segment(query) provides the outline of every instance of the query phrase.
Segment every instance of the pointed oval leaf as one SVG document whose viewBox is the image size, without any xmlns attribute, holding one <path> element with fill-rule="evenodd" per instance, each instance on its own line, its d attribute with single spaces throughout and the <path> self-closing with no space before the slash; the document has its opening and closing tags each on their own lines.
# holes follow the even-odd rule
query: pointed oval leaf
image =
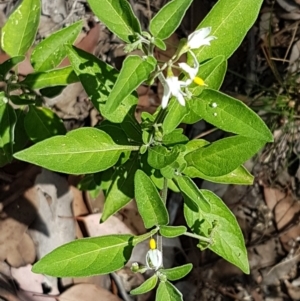
<svg viewBox="0 0 300 301">
<path fill-rule="evenodd" d="M 184 226 L 160 226 L 160 230 L 159 230 L 161 235 L 168 238 L 172 238 L 180 236 L 186 232 L 187 230 L 188 229 Z"/>
<path fill-rule="evenodd" d="M 145 281 L 138 287 L 130 291 L 130 294 L 133 295 L 137 295 L 146 293 L 150 291 L 155 288 L 156 285 L 158 280 L 158 277 L 155 273 L 154 275 Z"/>
<path fill-rule="evenodd" d="M 132 41 L 131 37 L 136 33 L 141 33 L 140 23 L 134 14 L 130 5 L 127 0 L 101 0 L 101 5 L 99 5 L 99 0 L 87 0 L 92 10 L 99 19 L 102 22 L 115 34 L 121 39 L 126 42 L 130 43 Z"/>
<path fill-rule="evenodd" d="M 4 51 L 13 57 L 21 55 L 25 55 L 33 43 L 38 29 L 41 10 L 40 5 L 40 0 L 23 0 L 21 3 L 11 15 L 2 29 L 1 40 L 1 45 Z"/>
<path fill-rule="evenodd" d="M 6 97 L 5 96 L 4 92 L 0 92 L 0 126 L 1 130 L 0 137 L 0 168 L 6 164 L 11 162 L 13 158 L 12 156 L 13 152 L 14 138 L 14 131 L 16 123 L 16 115 L 14 109 L 10 105 Z"/>
<path fill-rule="evenodd" d="M 165 282 L 160 282 L 160 283 L 157 290 L 156 295 L 155 301 L 183 301 L 183 297 L 180 291 L 173 285 L 169 282 L 167 281 Z"/>
<path fill-rule="evenodd" d="M 109 188 L 107 192 L 105 201 L 103 211 L 101 218 L 101 222 L 103 222 L 109 218 L 109 217 L 117 212 L 127 204 L 134 198 L 134 177 L 135 173 L 139 166 L 139 162 L 136 157 L 136 156 L 129 160 L 123 165 L 118 168 L 115 172 L 113 176 L 113 182 Z"/>
<path fill-rule="evenodd" d="M 196 234 L 203 235 L 200 230 L 204 231 L 203 228 L 204 224 L 200 221 L 205 220 L 211 224 L 215 223 L 215 227 L 212 230 L 211 234 L 213 243 L 208 246 L 212 251 L 238 267 L 245 273 L 249 274 L 249 267 L 246 248 L 242 232 L 234 215 L 233 214 L 220 198 L 210 191 L 206 190 L 201 190 L 202 194 L 208 199 L 211 205 L 211 212 L 208 214 L 199 210 L 200 211 L 195 211 L 190 207 L 185 204 L 184 207 L 184 212 L 187 223 L 193 229 Z M 201 224 L 200 227 L 195 226 Z"/>
<path fill-rule="evenodd" d="M 150 166 L 156 169 L 161 169 L 169 165 L 175 161 L 179 154 L 179 151 L 176 151 L 174 148 L 170 151 L 168 151 L 166 147 L 160 146 L 154 146 L 154 147 L 148 149 L 148 157 L 147 159 Z"/>
<path fill-rule="evenodd" d="M 177 29 L 181 22 L 187 10 L 191 4 L 193 0 L 172 0 L 163 7 L 161 9 L 154 17 L 150 22 L 149 29 L 153 36 L 162 40 L 167 39 Z"/>
<path fill-rule="evenodd" d="M 66 49 L 65 44 L 73 44 L 75 41 L 83 25 L 82 20 L 73 24 L 54 33 L 38 44 L 33 51 L 31 57 L 31 61 L 33 68 L 37 71 L 45 71 L 50 70 L 56 67 L 66 56 Z"/>
<path fill-rule="evenodd" d="M 164 269 L 162 272 L 165 276 L 166 274 L 167 279 L 171 281 L 175 281 L 184 277 L 188 274 L 189 274 L 193 267 L 194 266 L 190 263 L 184 265 L 168 269 Z"/>
<path fill-rule="evenodd" d="M 225 184 L 249 185 L 252 185 L 254 180 L 254 176 L 251 174 L 249 172 L 244 166 L 240 166 L 228 174 L 222 176 L 216 177 L 210 177 L 204 174 L 194 167 L 193 166 L 189 166 L 182 172 L 186 175 L 192 178 L 200 178 L 211 182 Z"/>
<path fill-rule="evenodd" d="M 211 46 L 204 46 L 194 51 L 199 61 L 204 61 L 218 55 L 224 55 L 227 60 L 241 43 L 249 29 L 251 28 L 258 16 L 263 0 L 234 0 L 230 1 L 226 0 L 219 0 L 197 28 L 212 27 L 211 35 L 212 35 L 218 38 L 211 42 Z"/>
<path fill-rule="evenodd" d="M 66 134 L 66 130 L 62 121 L 51 109 L 43 107 L 29 106 L 29 110 L 24 120 L 24 124 L 28 137 L 35 143 L 57 135 L 62 135 Z"/>
<path fill-rule="evenodd" d="M 25 85 L 31 88 L 32 89 L 38 89 L 46 87 L 65 85 L 66 85 L 80 81 L 76 75 L 71 66 L 69 66 L 64 68 L 52 70 L 44 72 L 40 72 L 34 73 L 27 75 L 25 79 L 20 83 L 24 85 Z"/>
<path fill-rule="evenodd" d="M 217 177 L 222 176 L 228 174 L 234 170 L 255 154 L 265 145 L 265 141 L 253 139 L 247 137 L 239 136 L 232 136 L 234 137 L 225 138 L 215 142 L 208 146 L 192 152 L 188 154 L 184 157 L 189 166 L 193 166 L 201 172 L 206 175 L 212 177 Z"/>
<path fill-rule="evenodd" d="M 126 264 L 130 257 L 135 241 L 134 237 L 130 235 L 107 235 L 107 236 L 79 239 L 61 246 L 57 248 L 45 256 L 33 266 L 32 271 L 35 273 L 41 273 L 52 276 L 59 277 L 82 277 L 109 273 L 121 268 Z"/>
<path fill-rule="evenodd" d="M 71 174 L 82 174 L 93 173 L 107 169 L 115 164 L 123 151 L 129 151 L 134 149 L 134 147 L 125 145 L 119 145 L 115 144 L 111 137 L 103 131 L 93 128 L 82 128 L 71 131 L 64 136 L 56 136 L 35 144 L 29 148 L 15 154 L 15 158 L 41 166 L 51 170 Z"/>
<path fill-rule="evenodd" d="M 175 178 L 181 192 L 184 194 L 192 201 L 196 204 L 198 204 L 202 205 L 198 208 L 206 212 L 210 212 L 211 208 L 210 207 L 209 201 L 205 199 L 201 192 L 195 184 L 189 177 L 183 176 L 176 176 L 176 178 Z M 200 203 L 199 199 L 200 200 L 202 201 Z"/>
<path fill-rule="evenodd" d="M 77 48 L 73 46 L 66 46 L 69 59 L 75 72 L 96 109 L 101 112 L 104 117 L 112 122 L 121 123 L 132 107 L 137 104 L 137 97 L 132 94 L 127 97 L 128 98 L 123 99 L 117 110 L 109 114 L 105 110 L 105 104 L 114 84 L 116 81 L 118 75 L 118 71 L 111 66 L 98 59 L 93 55 Z"/>
<path fill-rule="evenodd" d="M 164 225 L 168 224 L 169 220 L 168 213 L 166 207 L 163 202 L 158 192 L 156 187 L 148 176 L 141 170 L 137 170 L 135 176 L 134 180 L 135 190 L 135 196 L 137 204 L 138 210 L 143 220 L 144 224 L 147 229 L 151 228 L 157 225 Z"/>
<path fill-rule="evenodd" d="M 14 67 L 25 59 L 25 56 L 16 56 L 7 60 L 1 64 L 0 65 L 0 78 L 4 79 L 8 72 Z"/>
<path fill-rule="evenodd" d="M 223 130 L 244 136 L 269 142 L 273 142 L 273 136 L 272 134 L 266 125 L 258 115 L 242 102 L 218 91 L 209 89 L 205 89 L 197 98 L 197 100 L 193 106 L 193 110 L 206 121 L 214 125 Z"/>
<path fill-rule="evenodd" d="M 107 113 L 111 113 L 116 111 L 121 103 L 123 99 L 127 97 L 142 83 L 147 80 L 150 74 L 154 70 L 155 66 L 152 56 L 145 59 L 139 56 L 133 55 L 127 57 L 123 63 L 122 68 L 115 84 L 109 96 L 108 97 L 105 109 Z"/>
</svg>

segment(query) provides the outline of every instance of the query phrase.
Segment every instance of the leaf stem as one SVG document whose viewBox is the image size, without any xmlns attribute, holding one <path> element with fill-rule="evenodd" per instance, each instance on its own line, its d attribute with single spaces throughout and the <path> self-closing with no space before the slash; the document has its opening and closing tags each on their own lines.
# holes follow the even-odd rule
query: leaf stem
<svg viewBox="0 0 300 301">
<path fill-rule="evenodd" d="M 212 239 L 211 238 L 207 238 L 207 237 L 195 234 L 195 233 L 186 232 L 182 234 L 193 238 L 198 239 L 200 240 L 211 244 L 212 243 Z"/>
</svg>

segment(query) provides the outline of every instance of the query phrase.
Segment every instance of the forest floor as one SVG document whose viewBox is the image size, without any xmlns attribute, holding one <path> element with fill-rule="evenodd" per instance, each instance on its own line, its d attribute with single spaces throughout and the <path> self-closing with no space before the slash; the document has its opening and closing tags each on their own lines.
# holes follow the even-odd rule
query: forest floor
<svg viewBox="0 0 300 301">
<path fill-rule="evenodd" d="M 164 240 L 165 265 L 171 267 L 189 262 L 193 263 L 194 268 L 188 276 L 175 284 L 183 294 L 185 301 L 207 300 L 277 300 L 300 300 L 300 273 L 299 269 L 300 255 L 300 141 L 300 85 L 299 71 L 300 53 L 300 0 L 265 0 L 258 19 L 239 48 L 229 60 L 228 69 L 221 91 L 240 99 L 261 116 L 274 134 L 275 142 L 266 146 L 257 156 L 246 163 L 246 167 L 256 176 L 253 186 L 222 185 L 200 180 L 197 184 L 202 188 L 210 189 L 220 196 L 236 216 L 244 235 L 248 251 L 251 274 L 246 275 L 208 250 L 201 252 L 196 246 L 197 242 L 191 238 Z M 36 259 L 46 254 L 58 246 L 75 238 L 120 233 L 142 234 L 146 231 L 133 201 L 103 224 L 99 224 L 104 200 L 103 195 L 95 196 L 78 189 L 79 177 L 62 175 L 27 164 L 15 161 L 0 169 L 0 300 L 43 301 L 58 300 L 62 301 L 97 300 L 105 301 L 130 300 L 146 301 L 154 300 L 154 295 L 150 293 L 136 297 L 130 296 L 129 291 L 142 283 L 148 275 L 133 274 L 130 269 L 130 262 L 143 262 L 148 248 L 147 242 L 137 246 L 128 265 L 120 271 L 106 275 L 85 278 L 63 279 L 52 278 L 32 273 L 31 268 Z M 126 55 L 121 42 L 94 18 L 85 0 L 42 0 L 43 8 L 37 43 L 51 33 L 80 19 L 85 19 L 85 25 L 76 45 L 119 69 Z M 79 82 L 66 87 L 58 97 L 45 99 L 45 104 L 54 109 L 69 130 L 84 126 L 93 126 L 101 120 L 101 116 L 92 106 Z M 186 36 L 193 31 L 213 5 L 215 0 L 195 1 L 175 34 L 169 39 L 167 52 L 155 52 L 161 60 L 171 57 L 180 38 Z M 153 112 L 160 103 L 161 87 L 154 85 L 150 87 L 141 86 L 138 90 L 139 98 L 137 116 L 144 111 Z M 129 0 L 136 14 L 146 30 L 150 18 L 167 1 L 161 0 Z M 189 137 L 203 136 L 211 142 L 225 135 L 220 131 L 212 131 L 210 125 L 200 122 L 192 126 L 181 125 Z M 178 225 L 184 223 L 181 200 L 177 194 L 169 193 L 168 206 L 173 224 Z M 0 1 L 0 24 L 1 28 L 16 5 L 16 1 Z M 18 69 L 23 76 L 32 72 L 31 65 L 25 64 Z M 0 63 L 7 59 L 5 53 L 0 53 Z"/>
</svg>

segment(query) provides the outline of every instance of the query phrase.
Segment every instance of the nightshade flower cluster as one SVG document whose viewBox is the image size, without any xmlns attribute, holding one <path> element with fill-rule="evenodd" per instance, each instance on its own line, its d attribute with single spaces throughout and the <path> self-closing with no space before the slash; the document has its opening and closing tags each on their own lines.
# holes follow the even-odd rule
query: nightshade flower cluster
<svg viewBox="0 0 300 301">
<path fill-rule="evenodd" d="M 184 81 L 179 80 L 178 76 L 174 76 L 170 67 L 168 71 L 168 76 L 165 78 L 162 73 L 158 76 L 163 86 L 164 90 L 161 107 L 164 109 L 166 108 L 168 103 L 171 96 L 174 96 L 182 106 L 185 106 L 185 99 L 188 95 L 186 91 L 188 86 L 193 82 L 201 86 L 205 85 L 204 80 L 197 76 L 199 69 L 199 64 L 195 54 L 190 50 L 197 49 L 200 47 L 205 45 L 209 45 L 212 40 L 217 38 L 213 36 L 209 36 L 211 31 L 211 27 L 202 28 L 197 30 L 189 35 L 186 43 L 183 47 L 181 53 L 188 52 L 192 56 L 193 62 L 193 67 L 186 63 L 179 63 L 178 65 L 180 69 L 188 75 L 188 79 Z"/>
</svg>

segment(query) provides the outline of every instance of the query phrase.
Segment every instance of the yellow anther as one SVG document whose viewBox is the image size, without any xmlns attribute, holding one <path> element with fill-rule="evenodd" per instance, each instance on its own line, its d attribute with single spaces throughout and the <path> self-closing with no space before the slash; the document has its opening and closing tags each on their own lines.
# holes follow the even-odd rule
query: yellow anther
<svg viewBox="0 0 300 301">
<path fill-rule="evenodd" d="M 151 238 L 149 242 L 149 246 L 151 250 L 155 250 L 156 248 L 156 242 L 154 238 Z"/>
<path fill-rule="evenodd" d="M 195 77 L 193 81 L 195 81 L 193 82 L 200 86 L 206 86 L 206 85 L 203 79 L 199 77 Z"/>
</svg>

